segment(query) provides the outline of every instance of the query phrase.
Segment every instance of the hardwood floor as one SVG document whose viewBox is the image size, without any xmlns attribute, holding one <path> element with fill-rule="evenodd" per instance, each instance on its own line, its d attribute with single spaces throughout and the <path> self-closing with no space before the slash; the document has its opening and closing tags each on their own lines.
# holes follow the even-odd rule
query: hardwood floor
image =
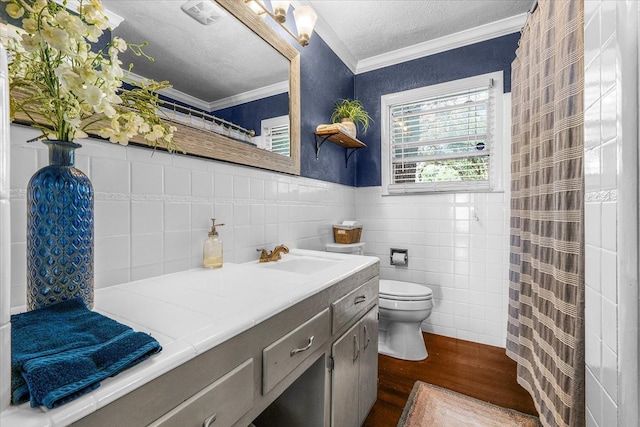
<svg viewBox="0 0 640 427">
<path fill-rule="evenodd" d="M 453 390 L 472 397 L 529 414 L 538 415 L 529 394 L 516 382 L 516 363 L 506 356 L 504 349 L 427 333 L 423 333 L 429 355 L 426 360 L 417 362 L 404 361 L 379 354 L 379 373 L 378 398 L 363 426 L 368 427 L 396 427 L 415 381 L 419 380 Z"/>
</svg>

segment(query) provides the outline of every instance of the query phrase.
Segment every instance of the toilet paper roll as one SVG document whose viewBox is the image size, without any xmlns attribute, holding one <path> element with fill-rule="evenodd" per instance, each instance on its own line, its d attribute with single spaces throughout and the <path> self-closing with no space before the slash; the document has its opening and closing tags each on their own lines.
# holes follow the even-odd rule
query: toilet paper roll
<svg viewBox="0 0 640 427">
<path fill-rule="evenodd" d="M 401 253 L 397 252 L 392 255 L 392 264 L 397 266 L 401 266 L 406 265 L 405 253 Z"/>
</svg>

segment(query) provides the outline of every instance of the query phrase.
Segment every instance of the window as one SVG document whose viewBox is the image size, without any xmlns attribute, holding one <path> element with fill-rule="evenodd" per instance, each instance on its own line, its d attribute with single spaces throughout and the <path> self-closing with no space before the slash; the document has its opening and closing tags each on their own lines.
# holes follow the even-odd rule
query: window
<svg viewBox="0 0 640 427">
<path fill-rule="evenodd" d="M 286 115 L 263 120 L 261 122 L 261 129 L 262 141 L 257 145 L 260 147 L 278 154 L 289 157 L 290 155 L 290 147 L 289 116 Z"/>
<path fill-rule="evenodd" d="M 482 191 L 499 190 L 502 182 L 501 165 L 501 127 L 496 126 L 497 119 L 502 119 L 502 72 L 498 72 L 382 96 L 382 173 L 384 194 L 444 191 Z"/>
</svg>

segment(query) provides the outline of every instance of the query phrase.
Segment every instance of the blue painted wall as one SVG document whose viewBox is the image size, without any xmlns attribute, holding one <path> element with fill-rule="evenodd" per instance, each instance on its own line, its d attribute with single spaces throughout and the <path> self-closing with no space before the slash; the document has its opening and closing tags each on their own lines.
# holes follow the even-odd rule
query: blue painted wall
<svg viewBox="0 0 640 427">
<path fill-rule="evenodd" d="M 301 176 L 352 186 L 356 186 L 356 166 L 353 157 L 349 160 L 348 167 L 345 166 L 345 150 L 341 147 L 331 143 L 322 144 L 318 159 L 316 158 L 314 129 L 320 124 L 329 123 L 335 100 L 354 97 L 354 75 L 350 70 L 317 33 L 313 33 L 308 46 L 303 48 L 287 34 L 272 20 L 267 19 L 266 22 L 287 41 L 300 51 L 301 73 L 301 94 L 300 98 L 301 110 Z M 292 12 L 294 8 L 289 8 L 286 25 L 295 33 L 297 33 Z"/>
<path fill-rule="evenodd" d="M 349 161 L 348 168 L 345 164 L 345 149 L 332 143 L 326 143 L 322 145 L 317 160 L 315 150 L 315 130 L 318 124 L 330 123 L 330 117 L 336 100 L 343 98 L 352 98 L 354 94 L 354 75 L 349 69 L 316 33 L 310 40 L 310 44 L 304 48 L 299 47 L 301 54 L 301 176 L 348 185 L 355 186 L 356 166 L 353 156 Z"/>
<path fill-rule="evenodd" d="M 289 114 L 289 98 L 288 93 L 283 93 L 223 109 L 210 112 L 212 115 L 239 125 L 247 129 L 255 131 L 256 136 L 261 134 L 261 120 Z"/>
<path fill-rule="evenodd" d="M 355 98 L 360 100 L 375 122 L 366 134 L 358 138 L 367 144 L 367 148 L 358 150 L 353 156 L 357 166 L 355 186 L 360 187 L 381 185 L 381 136 L 380 125 L 381 95 L 403 91 L 501 70 L 504 70 L 504 92 L 511 92 L 511 63 L 515 58 L 520 32 L 508 35 L 459 48 L 361 74 L 355 75 Z M 303 103 L 303 117 L 307 107 Z"/>
</svg>

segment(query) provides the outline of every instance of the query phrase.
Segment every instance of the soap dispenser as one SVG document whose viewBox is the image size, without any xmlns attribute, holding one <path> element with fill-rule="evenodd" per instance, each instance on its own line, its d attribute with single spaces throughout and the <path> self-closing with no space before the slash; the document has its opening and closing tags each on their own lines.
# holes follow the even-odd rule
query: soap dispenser
<svg viewBox="0 0 640 427">
<path fill-rule="evenodd" d="M 223 245 L 216 230 L 216 226 L 222 226 L 225 224 L 215 224 L 215 218 L 212 218 L 212 228 L 204 242 L 203 247 L 203 267 L 213 269 L 222 267 L 223 263 Z"/>
</svg>

